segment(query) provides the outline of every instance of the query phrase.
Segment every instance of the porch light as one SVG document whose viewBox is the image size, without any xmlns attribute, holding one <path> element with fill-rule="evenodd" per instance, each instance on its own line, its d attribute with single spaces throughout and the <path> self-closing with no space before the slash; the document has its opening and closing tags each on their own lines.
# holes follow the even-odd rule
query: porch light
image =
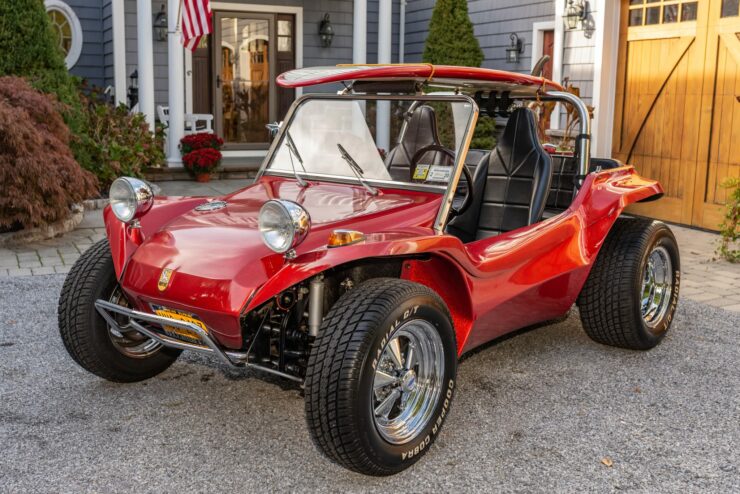
<svg viewBox="0 0 740 494">
<path fill-rule="evenodd" d="M 577 28 L 579 23 L 586 19 L 586 9 L 583 0 L 568 0 L 568 4 L 565 9 L 564 18 L 566 26 L 569 30 L 573 30 Z"/>
<path fill-rule="evenodd" d="M 326 13 L 319 26 L 319 33 L 323 47 L 330 47 L 334 36 L 334 30 L 330 20 L 330 14 Z"/>
<path fill-rule="evenodd" d="M 155 16 L 153 24 L 153 28 L 157 41 L 167 41 L 168 31 L 168 23 L 166 13 L 166 9 L 164 4 L 162 4 L 160 12 Z"/>
<path fill-rule="evenodd" d="M 523 52 L 523 44 L 521 40 L 516 33 L 511 33 L 509 37 L 510 37 L 511 42 L 510 46 L 506 48 L 506 58 L 507 62 L 512 63 L 518 63 L 520 59 L 519 55 Z"/>
<path fill-rule="evenodd" d="M 129 77 L 130 83 L 128 87 L 128 94 L 129 108 L 133 108 L 137 104 L 138 100 L 138 71 L 134 70 Z"/>
</svg>

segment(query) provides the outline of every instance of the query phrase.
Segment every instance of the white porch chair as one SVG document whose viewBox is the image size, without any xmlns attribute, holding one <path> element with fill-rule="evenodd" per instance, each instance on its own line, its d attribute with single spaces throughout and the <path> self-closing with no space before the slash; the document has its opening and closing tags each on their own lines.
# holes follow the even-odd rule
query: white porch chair
<svg viewBox="0 0 740 494">
<path fill-rule="evenodd" d="M 213 115 L 209 114 L 195 114 L 187 113 L 184 115 L 185 127 L 185 134 L 208 133 L 213 132 Z M 169 128 L 169 107 L 167 106 L 157 105 L 157 111 L 160 122 L 164 124 L 165 128 Z M 203 122 L 200 125 L 199 122 Z"/>
<path fill-rule="evenodd" d="M 200 133 L 209 133 L 213 132 L 213 115 L 209 114 L 195 114 L 185 113 L 184 118 L 185 124 L 184 135 L 188 135 Z M 157 105 L 157 112 L 160 122 L 164 125 L 165 140 L 164 138 L 164 148 L 166 153 L 168 149 L 169 129 L 169 106 Z"/>
</svg>

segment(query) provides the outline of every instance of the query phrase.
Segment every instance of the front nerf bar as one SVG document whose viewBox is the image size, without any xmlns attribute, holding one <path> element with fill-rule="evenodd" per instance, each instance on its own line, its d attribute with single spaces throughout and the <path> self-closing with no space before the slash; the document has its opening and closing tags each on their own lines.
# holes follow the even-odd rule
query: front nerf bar
<svg viewBox="0 0 740 494">
<path fill-rule="evenodd" d="M 217 355 L 223 362 L 232 367 L 249 367 L 298 382 L 304 382 L 298 377 L 258 365 L 253 364 L 249 362 L 249 350 L 245 352 L 236 352 L 223 349 L 207 332 L 197 325 L 187 322 L 138 311 L 99 299 L 95 301 L 96 309 L 110 326 L 122 333 L 132 329 L 156 341 L 166 347 Z M 191 331 L 198 335 L 205 345 L 200 345 L 176 339 L 143 325 L 139 321 L 162 325 L 171 326 Z M 120 325 L 111 314 L 110 312 L 122 315 L 128 318 L 128 324 L 124 326 Z"/>
</svg>

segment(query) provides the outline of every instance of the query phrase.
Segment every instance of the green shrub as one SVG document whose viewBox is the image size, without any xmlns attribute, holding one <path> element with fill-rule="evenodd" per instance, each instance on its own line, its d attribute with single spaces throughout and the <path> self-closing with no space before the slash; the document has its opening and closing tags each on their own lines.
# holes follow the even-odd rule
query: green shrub
<svg viewBox="0 0 740 494">
<path fill-rule="evenodd" d="M 69 215 L 71 205 L 97 194 L 97 181 L 92 174 L 82 169 L 72 156 L 69 146 L 69 131 L 58 110 L 59 103 L 55 99 L 32 88 L 23 79 L 15 77 L 0 77 L 0 181 L 3 189 L 0 195 L 0 231 L 38 226 L 64 219 Z"/>
<path fill-rule="evenodd" d="M 483 60 L 484 56 L 473 30 L 473 26 L 469 18 L 466 0 L 438 0 L 435 5 L 429 25 L 429 33 L 427 37 L 423 54 L 423 62 L 441 65 L 454 65 L 474 67 L 479 67 Z"/>
<path fill-rule="evenodd" d="M 63 104 L 62 114 L 66 123 L 74 135 L 81 135 L 85 131 L 86 123 L 77 89 L 77 80 L 69 74 L 65 64 L 64 56 L 59 46 L 44 6 L 43 0 L 1 0 L 0 5 L 0 76 L 20 76 L 28 80 L 33 87 L 45 93 L 52 94 Z M 77 144 L 73 138 L 70 144 L 77 159 L 85 167 L 84 156 L 78 156 Z"/>
<path fill-rule="evenodd" d="M 88 123 L 86 132 L 76 137 L 80 149 L 85 155 L 88 163 L 85 167 L 97 176 L 102 190 L 107 190 L 111 182 L 119 176 L 141 177 L 146 168 L 164 165 L 163 136 L 161 130 L 155 134 L 151 132 L 143 114 L 137 113 L 133 114 L 123 105 L 115 107 L 102 101 L 98 92 L 94 89 L 88 96 L 81 93 L 80 97 L 84 105 L 85 117 Z"/>
<path fill-rule="evenodd" d="M 721 237 L 718 252 L 721 256 L 730 262 L 740 262 L 740 246 L 738 242 L 740 239 L 740 177 L 726 179 L 721 185 L 729 191 L 726 205 L 726 209 L 724 222 L 720 226 L 720 233 Z"/>
<path fill-rule="evenodd" d="M 423 62 L 439 65 L 452 65 L 474 67 L 479 67 L 484 59 L 484 54 L 474 33 L 473 25 L 469 18 L 467 0 L 438 0 L 435 5 L 429 25 L 429 33 L 426 40 L 423 55 Z M 493 118 L 481 114 L 478 121 L 470 147 L 476 149 L 492 149 L 495 145 L 495 122 Z"/>
</svg>

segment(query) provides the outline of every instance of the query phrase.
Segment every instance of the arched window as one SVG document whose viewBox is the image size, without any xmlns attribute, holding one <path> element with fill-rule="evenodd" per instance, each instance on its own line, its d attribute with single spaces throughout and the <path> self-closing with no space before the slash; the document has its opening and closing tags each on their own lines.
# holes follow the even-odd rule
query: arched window
<svg viewBox="0 0 740 494">
<path fill-rule="evenodd" d="M 81 26 L 78 18 L 72 8 L 62 0 L 45 0 L 45 6 L 60 47 L 65 55 L 65 61 L 68 68 L 72 68 L 77 62 L 81 53 L 83 40 L 83 35 Z"/>
</svg>

